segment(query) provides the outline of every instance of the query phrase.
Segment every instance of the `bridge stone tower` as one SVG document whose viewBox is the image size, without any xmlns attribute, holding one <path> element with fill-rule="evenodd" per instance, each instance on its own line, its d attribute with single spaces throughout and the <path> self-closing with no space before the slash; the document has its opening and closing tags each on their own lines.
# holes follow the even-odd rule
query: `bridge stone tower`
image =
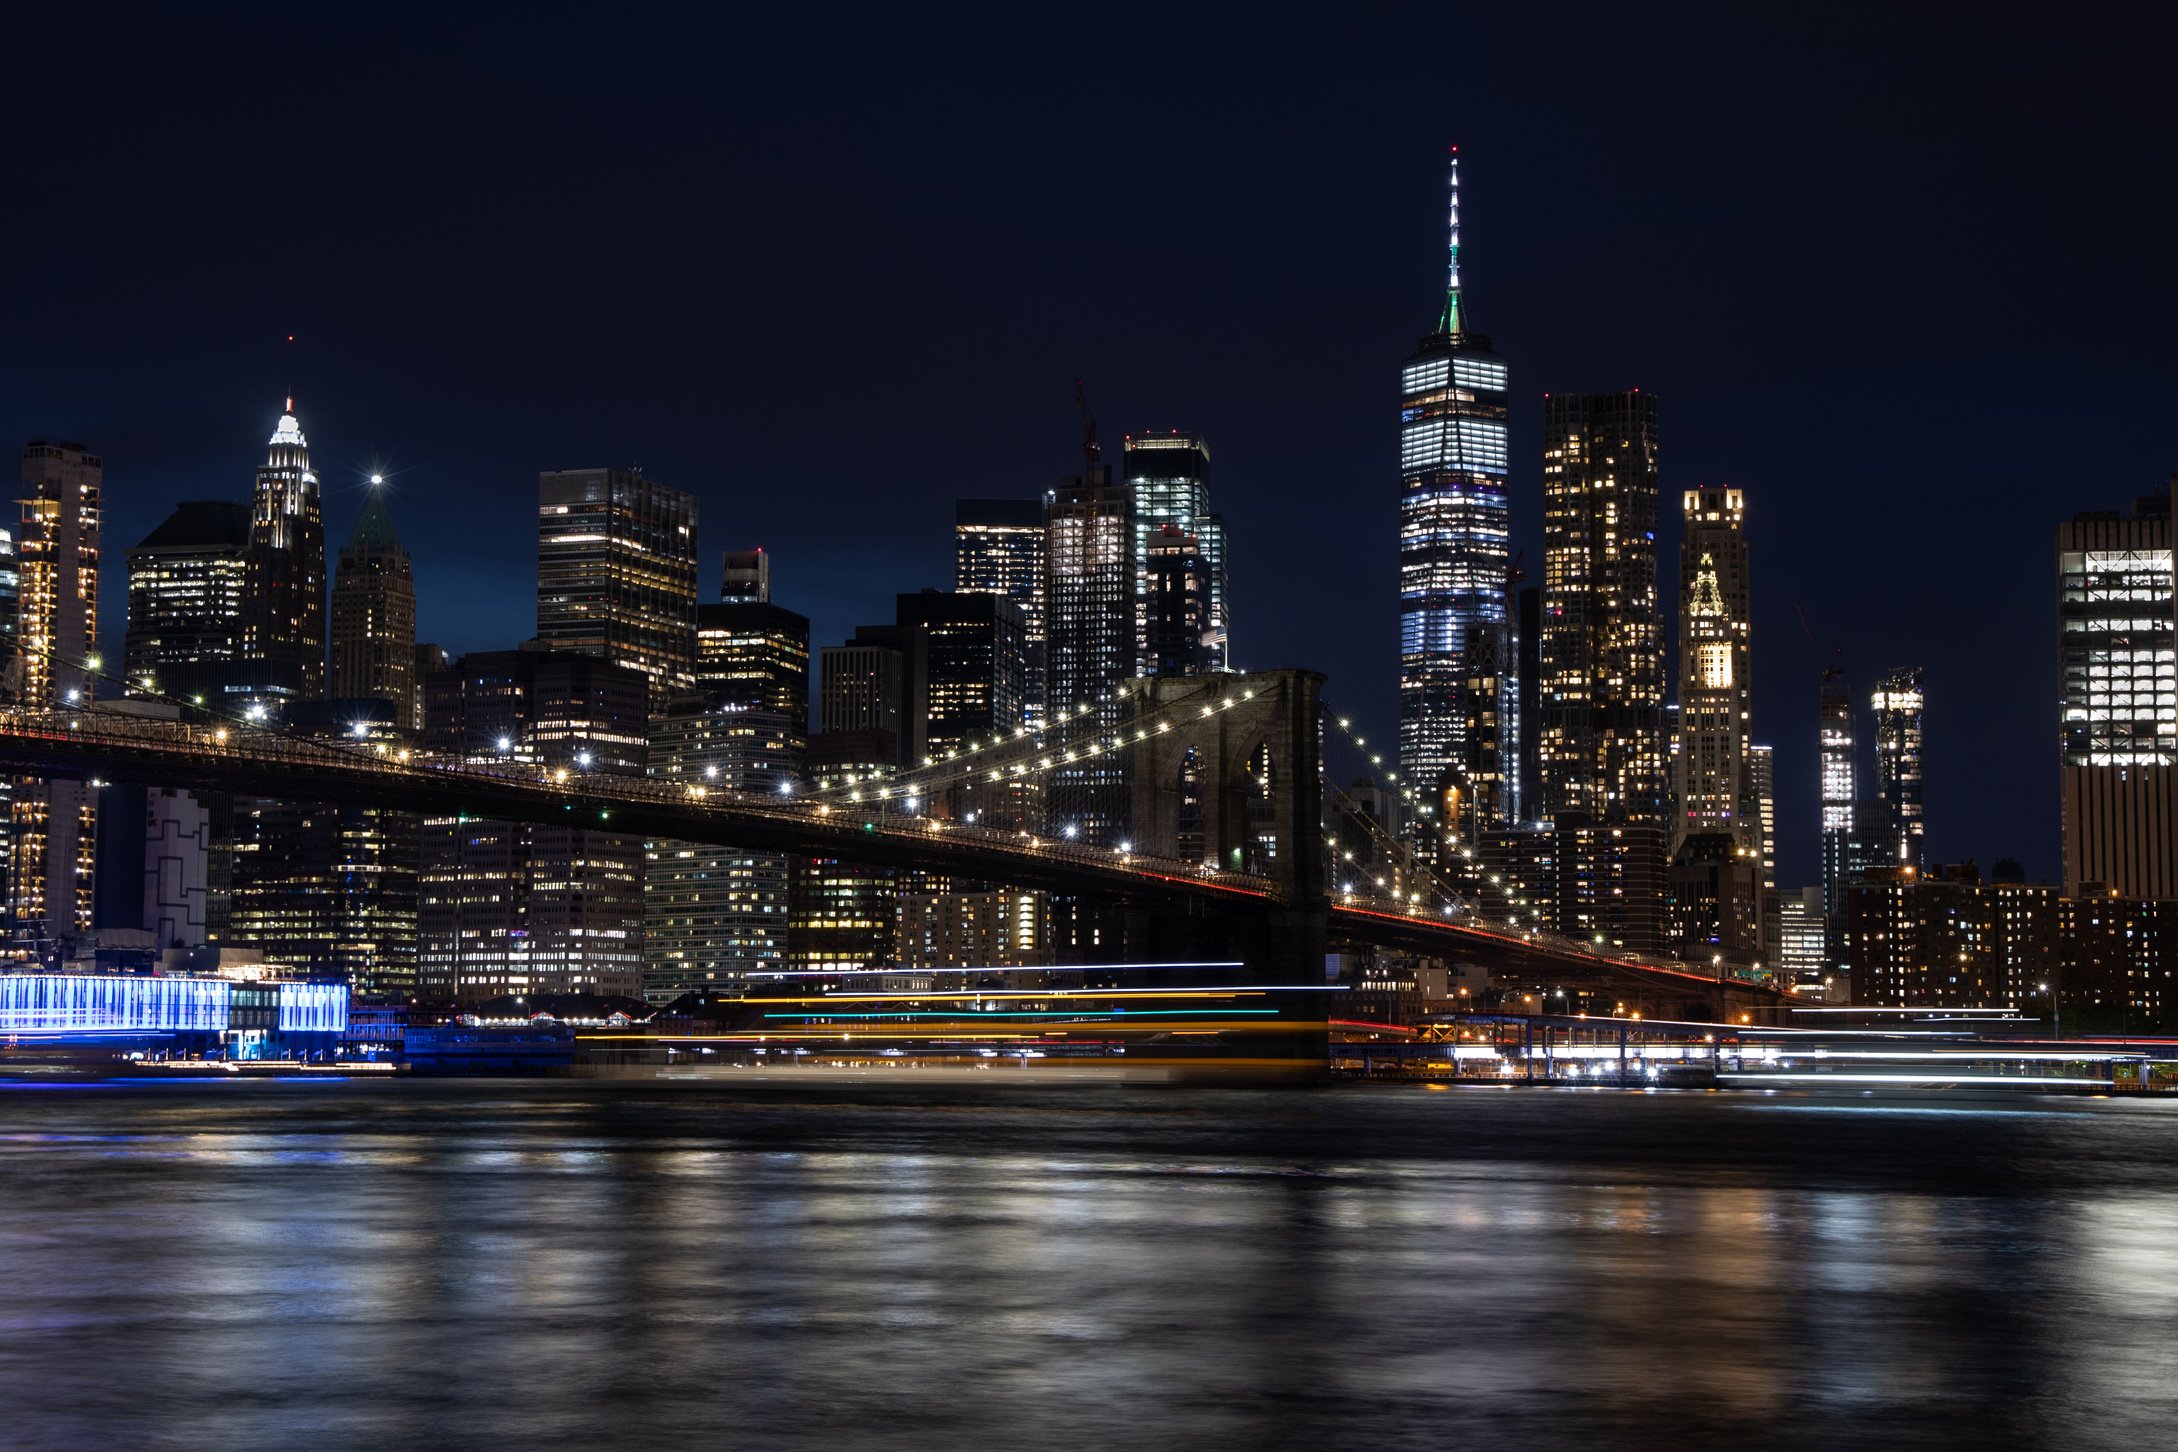
<svg viewBox="0 0 2178 1452">
<path fill-rule="evenodd" d="M 1133 716 L 1150 734 L 1132 747 L 1132 830 L 1139 850 L 1266 876 L 1274 883 L 1280 902 L 1266 914 L 1258 903 L 1232 923 L 1251 967 L 1295 983 L 1322 983 L 1327 935 L 1328 900 L 1322 823 L 1321 674 L 1287 668 L 1278 671 L 1141 678 L 1127 684 Z"/>
</svg>

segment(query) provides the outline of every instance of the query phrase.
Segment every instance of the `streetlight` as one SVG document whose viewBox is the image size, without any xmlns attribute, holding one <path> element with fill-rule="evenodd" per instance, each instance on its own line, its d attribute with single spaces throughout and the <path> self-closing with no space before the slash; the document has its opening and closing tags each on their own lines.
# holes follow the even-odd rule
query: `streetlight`
<svg viewBox="0 0 2178 1452">
<path fill-rule="evenodd" d="M 2061 1007 L 2049 983 L 2043 982 L 2038 985 L 2038 990 L 2049 997 L 2052 1013 L 2052 1033 L 2054 1038 L 2061 1038 Z"/>
</svg>

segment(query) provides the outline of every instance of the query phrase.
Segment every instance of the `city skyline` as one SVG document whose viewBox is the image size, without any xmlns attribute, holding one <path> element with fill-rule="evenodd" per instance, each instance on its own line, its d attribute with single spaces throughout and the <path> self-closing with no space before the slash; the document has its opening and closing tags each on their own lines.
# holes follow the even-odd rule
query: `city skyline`
<svg viewBox="0 0 2178 1452">
<path fill-rule="evenodd" d="M 0 1180 L 24 1268 L 7 1308 L 7 1447 L 410 1448 L 1347 1448 L 1459 1439 L 1558 1446 L 2130 1447 L 2169 1425 L 2153 1363 L 2178 1166 L 2178 218 L 2172 10 L 2075 20 L 2002 7 L 1635 7 L 1267 7 L 31 7 L 12 15 L 0 428 L 20 450 L 0 542 Z"/>
<path fill-rule="evenodd" d="M 874 97 L 785 140 L 780 163 L 730 159 L 735 187 L 821 224 L 853 213 L 860 231 L 784 256 L 808 228 L 732 229 L 727 271 L 776 276 L 792 313 L 700 274 L 668 225 L 654 265 L 715 329 L 699 355 L 650 283 L 557 291 L 560 338 L 524 321 L 536 270 L 494 244 L 556 181 L 521 158 L 434 240 L 458 265 L 430 268 L 393 222 L 456 195 L 451 159 L 388 177 L 372 158 L 422 151 L 432 114 L 311 118 L 292 141 L 311 241 L 264 239 L 206 258 L 186 227 L 160 232 L 238 305 L 209 314 L 143 291 L 141 245 L 118 234 L 72 256 L 30 239 L 48 349 L 10 362 L 4 416 L 18 437 L 78 438 L 109 460 L 107 538 L 116 551 L 144 537 L 182 499 L 237 497 L 266 431 L 265 402 L 293 390 L 307 415 L 330 539 L 351 532 L 368 472 L 385 472 L 418 581 L 421 635 L 457 650 L 503 648 L 524 636 L 531 545 L 520 510 L 540 469 L 635 463 L 705 504 L 704 599 L 715 598 L 715 547 L 765 545 L 781 560 L 780 599 L 835 642 L 902 591 L 949 582 L 951 500 L 1031 493 L 1070 470 L 1074 377 L 1087 377 L 1111 435 L 1181 426 L 1215 445 L 1243 664 L 1338 659 L 1375 737 L 1391 740 L 1395 626 L 1388 594 L 1387 367 L 1434 320 L 1416 307 L 1442 269 L 1442 144 L 1462 142 L 1471 226 L 1466 267 L 1499 345 L 1514 362 L 1511 542 L 1534 576 L 1539 554 L 1538 393 L 1554 389 L 1653 388 L 1669 414 L 1660 488 L 1745 487 L 1757 556 L 1755 740 L 1776 744 L 1783 883 L 1813 882 L 1815 672 L 1840 644 L 1861 701 L 1879 673 L 1914 662 L 1928 669 L 1930 855 L 2021 856 L 2039 878 L 2057 874 L 2057 793 L 1989 798 L 1974 783 L 2052 750 L 2055 693 L 2016 661 L 2049 659 L 2048 525 L 2158 488 L 2171 466 L 2160 415 L 2172 365 L 2152 348 L 2171 299 L 2143 279 L 2167 198 L 2134 196 L 2128 222 L 2084 240 L 2053 229 L 2024 260 L 1979 241 L 2023 171 L 2058 209 L 2095 211 L 2145 154 L 2117 86 L 2072 99 L 2023 133 L 1982 75 L 2022 80 L 2058 63 L 2025 31 L 1987 30 L 1981 75 L 1922 74 L 1926 98 L 1831 117 L 1806 88 L 1706 66 L 1697 95 L 1657 84 L 1698 64 L 1684 28 L 1624 20 L 1581 34 L 1569 63 L 1601 83 L 1591 98 L 1541 103 L 1486 67 L 1453 102 L 1425 87 L 1333 125 L 1337 105 L 1391 59 L 1340 33 L 1326 39 L 1322 93 L 1292 113 L 1076 122 L 1043 105 L 1006 137 L 923 118 L 883 153 L 944 155 L 959 181 L 892 181 L 858 130 L 889 93 L 873 49 L 841 56 L 840 79 Z M 1049 218 L 1080 215 L 1076 146 L 1092 180 L 1197 176 L 1205 199 L 1186 227 L 1114 248 Z M 818 458 L 803 445 L 848 318 L 922 364 L 892 375 Z M 693 107 L 659 164 L 732 134 L 742 104 L 701 102 L 671 67 L 638 119 L 611 122 L 568 163 L 580 175 L 674 108 Z M 1993 308 L 2046 274 L 2066 280 L 2058 408 L 2026 419 L 1997 404 L 2020 348 L 2060 341 L 2051 311 Z M 1264 562 L 1307 550 L 1352 590 L 1352 620 L 1288 592 Z M 354 57 L 305 20 L 293 42 L 343 78 L 368 54 L 376 89 L 431 73 L 366 45 Z M 36 131 L 52 162 L 131 182 L 107 135 Z M 173 84 L 132 50 L 115 58 L 110 84 L 128 107 L 155 106 Z M 1628 170 L 1610 147 L 1638 72 L 1643 96 L 1630 115 L 1654 165 Z M 240 51 L 218 24 L 177 44 L 213 77 Z M 846 275 L 875 234 L 883 302 L 817 280 Z M 1851 76 L 1889 74 L 1842 34 L 1807 41 Z M 1949 43 L 1934 22 L 1906 22 L 1887 42 L 1902 57 Z M 182 198 L 162 202 L 206 223 L 234 205 L 231 193 Z M 493 71 L 486 104 L 523 105 L 517 65 Z M 385 199 L 357 216 L 326 212 L 341 182 Z M 1471 43 L 1510 49 L 1526 21 L 1492 16 Z M 829 490 L 867 529 L 801 515 Z M 841 158 L 823 183 L 788 176 L 826 147 Z M 1713 107 L 1752 112 L 1745 135 L 1715 136 Z M 647 361 L 628 367 L 586 354 L 617 338 Z M 1187 348 L 1149 347 L 1136 318 L 1153 317 Z M 565 35 L 522 42 L 547 74 Z M 221 135 L 246 125 L 208 86 Z M 1805 604 L 1822 651 L 1806 650 L 1794 601 Z M 104 637 L 117 640 L 119 591 L 107 589 Z M 1644 62 L 1607 78 L 1614 46 Z"/>
</svg>

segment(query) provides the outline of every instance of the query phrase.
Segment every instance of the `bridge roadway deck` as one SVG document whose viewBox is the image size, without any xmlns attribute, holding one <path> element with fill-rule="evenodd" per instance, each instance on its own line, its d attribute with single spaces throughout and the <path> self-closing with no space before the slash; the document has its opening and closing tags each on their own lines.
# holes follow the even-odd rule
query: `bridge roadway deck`
<svg viewBox="0 0 2178 1452">
<path fill-rule="evenodd" d="M 1558 935 L 1495 930 L 1467 921 L 1444 921 L 1382 901 L 1358 899 L 1334 901 L 1329 914 L 1332 937 L 1438 957 L 1467 957 L 1486 963 L 1495 974 L 1533 974 L 1565 981 L 1640 983 L 1659 989 L 1720 996 L 1733 1003 L 1772 1006 L 1787 997 L 1768 981 L 1708 972 L 1682 961 L 1651 955 L 1596 950 Z"/>
<path fill-rule="evenodd" d="M 1266 878 L 1203 869 L 1199 864 L 858 807 L 715 789 L 669 780 L 550 770 L 536 764 L 484 765 L 397 753 L 393 748 L 302 740 L 268 730 L 153 719 L 91 709 L 48 713 L 0 709 L 0 774 L 93 779 L 394 809 L 430 816 L 524 821 L 799 855 L 838 857 L 872 865 L 932 869 L 1024 887 L 1253 912 L 1289 907 Z M 1351 897 L 1328 905 L 1333 937 L 1536 972 L 1632 974 L 1665 986 L 1674 981 L 1714 988 L 1719 980 L 1677 964 L 1602 954 L 1552 936 L 1504 933 Z M 1734 992 L 1778 996 L 1759 985 L 1731 983 Z"/>
</svg>

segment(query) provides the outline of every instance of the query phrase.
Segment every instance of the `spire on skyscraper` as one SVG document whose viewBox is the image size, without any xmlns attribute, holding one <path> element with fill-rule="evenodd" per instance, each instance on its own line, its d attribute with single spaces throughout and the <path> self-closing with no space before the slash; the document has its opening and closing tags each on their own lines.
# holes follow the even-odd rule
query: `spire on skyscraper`
<svg viewBox="0 0 2178 1452">
<path fill-rule="evenodd" d="M 1399 771 L 1424 799 L 1416 811 L 1425 818 L 1438 784 L 1467 761 L 1462 695 L 1467 679 L 1464 656 L 1474 626 L 1502 629 L 1508 624 L 1504 584 L 1508 567 L 1507 424 L 1509 410 L 1507 368 L 1486 337 L 1472 331 L 1462 301 L 1460 271 L 1457 147 L 1451 155 L 1448 271 L 1444 307 L 1436 326 L 1403 363 L 1400 375 L 1401 520 L 1400 525 L 1401 706 Z"/>
<path fill-rule="evenodd" d="M 1459 259 L 1460 245 L 1460 229 L 1459 206 L 1460 192 L 1458 146 L 1451 145 L 1449 166 L 1448 277 L 1446 302 L 1438 330 L 1447 335 L 1458 336 L 1464 329 Z"/>
<path fill-rule="evenodd" d="M 374 486 L 370 490 L 355 529 L 343 553 L 393 554 L 400 552 L 401 546 L 385 500 L 385 490 L 374 475 Z"/>
</svg>

